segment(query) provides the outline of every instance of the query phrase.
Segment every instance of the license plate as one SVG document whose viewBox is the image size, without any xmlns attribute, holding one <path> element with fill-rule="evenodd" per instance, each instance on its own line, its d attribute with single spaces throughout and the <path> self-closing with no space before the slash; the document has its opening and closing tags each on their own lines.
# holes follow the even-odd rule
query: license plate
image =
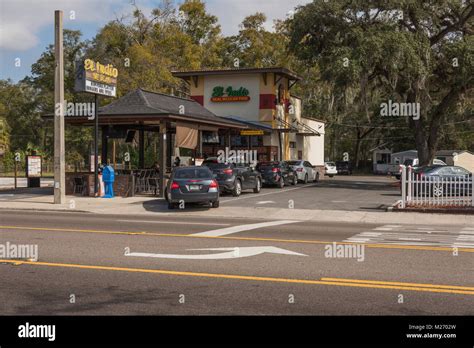
<svg viewBox="0 0 474 348">
<path fill-rule="evenodd" d="M 198 185 L 189 185 L 189 190 L 192 191 L 198 191 L 200 190 L 200 186 Z"/>
</svg>

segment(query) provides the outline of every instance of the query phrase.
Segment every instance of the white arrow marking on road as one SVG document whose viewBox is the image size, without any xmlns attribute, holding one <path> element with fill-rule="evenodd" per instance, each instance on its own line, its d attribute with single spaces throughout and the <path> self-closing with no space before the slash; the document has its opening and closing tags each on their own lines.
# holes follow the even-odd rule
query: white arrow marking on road
<svg viewBox="0 0 474 348">
<path fill-rule="evenodd" d="M 262 223 L 250 224 L 235 226 L 227 228 L 214 230 L 203 232 L 192 234 L 190 235 L 197 236 L 207 236 L 216 237 L 230 234 L 245 231 L 261 228 L 286 224 L 295 223 L 299 221 L 287 220 L 280 220 L 278 221 L 274 221 Z"/>
<path fill-rule="evenodd" d="M 240 258 L 254 256 L 265 253 L 282 254 L 286 255 L 307 256 L 307 255 L 271 246 L 262 246 L 260 247 L 246 247 L 224 248 L 189 249 L 187 250 L 198 250 L 221 251 L 226 251 L 224 252 L 215 254 L 193 255 L 165 254 L 143 253 L 131 253 L 125 255 L 127 256 L 159 258 L 178 259 L 195 259 L 206 260 L 227 259 Z"/>
</svg>

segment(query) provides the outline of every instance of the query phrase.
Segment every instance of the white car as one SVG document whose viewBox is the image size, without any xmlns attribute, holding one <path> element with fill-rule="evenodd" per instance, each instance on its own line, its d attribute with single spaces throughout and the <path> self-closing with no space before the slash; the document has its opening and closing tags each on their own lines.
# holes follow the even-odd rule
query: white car
<svg viewBox="0 0 474 348">
<path fill-rule="evenodd" d="M 338 173 L 337 171 L 336 164 L 333 162 L 325 162 L 325 175 L 327 175 L 330 177 L 332 177 Z"/>
<path fill-rule="evenodd" d="M 319 181 L 319 174 L 312 164 L 310 162 L 302 160 L 294 160 L 292 161 L 287 161 L 287 162 L 293 169 L 296 172 L 298 180 L 306 184 L 306 183 L 311 182 L 315 182 Z"/>
</svg>

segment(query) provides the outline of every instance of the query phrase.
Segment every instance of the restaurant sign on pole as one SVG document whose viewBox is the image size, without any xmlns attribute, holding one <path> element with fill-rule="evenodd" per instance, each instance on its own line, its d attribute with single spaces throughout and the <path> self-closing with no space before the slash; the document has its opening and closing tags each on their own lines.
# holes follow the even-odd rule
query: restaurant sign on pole
<svg viewBox="0 0 474 348">
<path fill-rule="evenodd" d="M 253 136 L 264 135 L 264 131 L 262 130 L 241 130 L 240 133 L 241 136 Z"/>
<path fill-rule="evenodd" d="M 101 95 L 109 97 L 116 97 L 117 80 L 118 74 L 118 69 L 111 64 L 106 65 L 91 59 L 84 59 L 86 60 L 76 62 L 75 92 L 83 92 L 90 93 L 95 95 L 95 110 L 94 133 L 94 166 L 90 169 L 94 169 L 94 191 L 97 195 L 99 186 L 98 169 L 99 165 L 98 160 L 98 142 L 99 130 L 98 109 L 99 107 L 98 96 Z"/>
<path fill-rule="evenodd" d="M 116 89 L 117 85 L 118 69 L 110 64 L 106 65 L 91 59 L 84 59 L 86 60 L 76 62 L 76 68 L 75 91 L 80 92 L 84 92 L 112 97 L 116 97 Z"/>
</svg>

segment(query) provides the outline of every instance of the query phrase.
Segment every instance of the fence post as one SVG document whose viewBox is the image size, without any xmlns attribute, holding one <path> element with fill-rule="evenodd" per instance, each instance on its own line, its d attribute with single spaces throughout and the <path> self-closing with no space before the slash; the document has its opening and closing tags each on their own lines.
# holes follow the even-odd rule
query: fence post
<svg viewBox="0 0 474 348">
<path fill-rule="evenodd" d="M 471 206 L 473 206 L 474 208 L 474 174 L 472 174 L 470 179 L 471 181 Z"/>
<path fill-rule="evenodd" d="M 405 165 L 401 165 L 401 188 L 402 204 L 401 208 L 405 208 L 406 206 L 406 167 Z"/>
</svg>

